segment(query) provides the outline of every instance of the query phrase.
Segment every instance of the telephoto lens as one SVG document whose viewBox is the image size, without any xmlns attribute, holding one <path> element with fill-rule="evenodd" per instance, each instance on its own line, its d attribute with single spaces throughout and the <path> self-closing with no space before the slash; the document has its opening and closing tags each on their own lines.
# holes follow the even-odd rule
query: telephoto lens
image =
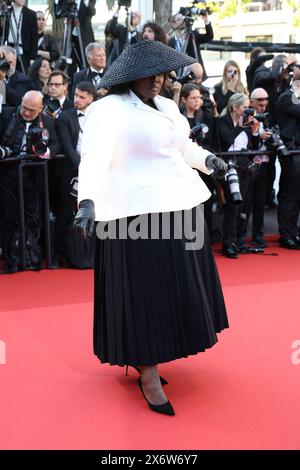
<svg viewBox="0 0 300 470">
<path fill-rule="evenodd" d="M 11 149 L 8 147 L 4 146 L 0 146 L 0 159 L 3 159 L 10 156 L 12 153 Z"/>
<path fill-rule="evenodd" d="M 229 189 L 232 201 L 235 204 L 239 204 L 243 201 L 242 196 L 240 192 L 239 178 L 237 173 L 236 166 L 235 162 L 233 160 L 229 160 L 228 165 L 228 170 L 224 177 L 227 182 L 229 186 Z"/>
</svg>

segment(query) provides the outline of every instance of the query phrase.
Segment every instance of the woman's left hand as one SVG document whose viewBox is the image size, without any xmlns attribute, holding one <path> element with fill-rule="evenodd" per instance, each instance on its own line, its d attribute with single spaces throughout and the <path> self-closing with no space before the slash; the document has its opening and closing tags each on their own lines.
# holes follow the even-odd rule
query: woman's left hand
<svg viewBox="0 0 300 470">
<path fill-rule="evenodd" d="M 215 156 L 216 155 L 210 154 L 212 155 L 208 155 L 205 161 L 205 164 L 208 170 L 213 170 L 215 176 L 222 176 L 226 173 L 227 169 L 228 168 L 226 163 L 222 159 Z"/>
</svg>

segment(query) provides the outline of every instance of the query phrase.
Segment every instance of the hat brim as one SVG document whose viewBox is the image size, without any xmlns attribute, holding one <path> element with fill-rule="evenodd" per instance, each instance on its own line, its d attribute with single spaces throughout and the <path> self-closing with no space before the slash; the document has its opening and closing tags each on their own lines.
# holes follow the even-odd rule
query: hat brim
<svg viewBox="0 0 300 470">
<path fill-rule="evenodd" d="M 197 60 L 158 41 L 144 40 L 128 46 L 109 68 L 100 82 L 101 87 L 109 88 L 113 86 L 131 82 L 142 78 L 146 78 L 150 76 L 157 75 L 179 69 L 197 62 Z"/>
</svg>

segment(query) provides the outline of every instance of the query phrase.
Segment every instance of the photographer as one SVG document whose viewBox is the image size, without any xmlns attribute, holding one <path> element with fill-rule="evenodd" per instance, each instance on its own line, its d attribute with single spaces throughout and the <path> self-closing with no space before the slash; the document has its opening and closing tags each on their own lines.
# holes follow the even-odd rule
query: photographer
<svg viewBox="0 0 300 470">
<path fill-rule="evenodd" d="M 128 7 L 126 7 L 127 11 L 126 26 L 119 24 L 118 21 L 119 13 L 122 6 L 127 3 L 129 4 L 132 2 L 126 2 L 118 1 L 118 7 L 111 20 L 106 24 L 105 33 L 106 35 L 110 35 L 113 39 L 113 46 L 110 53 L 109 57 L 107 57 L 108 65 L 111 65 L 114 61 L 122 52 L 124 48 L 129 45 L 141 40 L 142 39 L 140 34 L 138 31 L 138 27 L 141 21 L 141 13 L 137 11 L 132 11 L 129 16 L 128 11 Z"/>
<path fill-rule="evenodd" d="M 48 90 L 48 94 L 44 96 L 43 101 L 44 107 L 44 112 L 53 118 L 57 118 L 62 111 L 68 109 L 73 108 L 73 102 L 67 98 L 68 86 L 69 77 L 63 72 L 58 70 L 54 70 L 50 75 L 47 82 Z"/>
<path fill-rule="evenodd" d="M 224 156 L 224 161 L 233 162 L 232 166 L 236 166 L 239 186 L 238 198 L 233 199 L 232 188 L 227 178 L 221 180 L 225 201 L 224 208 L 223 229 L 223 241 L 222 254 L 229 258 L 238 258 L 238 248 L 235 243 L 237 238 L 238 204 L 245 197 L 249 183 L 250 177 L 248 167 L 250 162 L 248 158 L 243 156 L 239 157 L 234 157 L 234 151 L 240 151 L 246 149 L 257 149 L 259 145 L 259 124 L 252 114 L 245 113 L 249 106 L 249 99 L 246 94 L 236 93 L 230 97 L 227 107 L 222 112 L 219 118 L 217 129 L 220 151 L 229 152 L 233 152 L 232 157 Z"/>
<path fill-rule="evenodd" d="M 300 73 L 295 74 L 290 89 L 281 94 L 276 103 L 276 117 L 280 130 L 280 136 L 287 149 L 294 150 L 299 150 L 299 154 L 283 156 L 279 156 L 281 168 L 278 197 L 278 219 L 280 239 L 280 245 L 284 248 L 295 250 L 300 249 L 300 238 L 298 232 L 297 224 L 299 212 L 300 190 L 300 99 Z"/>
<path fill-rule="evenodd" d="M 181 113 L 187 118 L 191 129 L 191 138 L 200 146 L 213 153 L 217 150 L 214 146 L 215 144 L 215 128 L 217 117 L 217 115 L 213 116 L 203 110 L 203 97 L 197 85 L 192 83 L 188 83 L 183 86 L 181 91 L 180 108 Z M 213 230 L 212 208 L 212 196 L 204 202 L 204 215 L 212 239 Z M 215 187 L 213 178 L 209 175 L 199 172 L 198 171 L 200 177 L 207 186 L 212 194 L 213 194 Z"/>
<path fill-rule="evenodd" d="M 238 245 L 244 245 L 246 236 L 249 218 L 252 209 L 253 210 L 252 229 L 252 244 L 259 248 L 264 248 L 268 246 L 263 237 L 264 231 L 264 210 L 267 188 L 269 160 L 269 155 L 263 155 L 255 156 L 253 160 L 253 172 L 250 176 L 249 186 L 244 199 L 240 207 L 240 213 L 245 215 L 239 219 L 238 230 Z M 267 144 L 272 135 L 272 131 L 268 130 L 268 118 L 269 114 L 265 112 L 268 104 L 268 96 L 266 92 L 263 88 L 255 88 L 250 95 L 250 105 L 255 111 L 254 115 L 259 121 L 259 151 L 263 151 L 268 149 Z"/>
<path fill-rule="evenodd" d="M 25 5 L 25 0 L 14 0 L 11 7 L 8 9 L 7 14 L 11 20 L 5 22 L 4 40 L 7 45 L 15 48 L 18 44 L 18 54 L 23 64 L 25 74 L 29 67 L 30 61 L 36 59 L 38 47 L 38 33 L 36 13 Z M 23 71 L 19 60 L 16 68 L 20 71 Z M 0 37 L 3 33 L 2 29 L 0 25 Z"/>
<path fill-rule="evenodd" d="M 29 91 L 24 95 L 21 105 L 15 113 L 13 109 L 7 109 L 0 115 L 0 145 L 7 147 L 1 151 L 2 157 L 9 158 L 6 154 L 11 152 L 15 156 L 23 155 L 24 159 L 28 155 L 36 155 L 36 158 L 45 158 L 54 157 L 61 149 L 55 129 L 54 121 L 49 117 L 42 114 L 42 93 L 35 91 Z M 18 271 L 20 260 L 19 243 L 19 228 L 18 177 L 18 161 L 1 163 L 0 188 L 1 235 L 3 247 L 4 272 L 9 273 Z M 26 250 L 26 269 L 40 269 L 41 256 L 39 244 L 40 232 L 40 212 L 37 180 L 36 173 L 33 168 L 25 168 L 23 172 L 24 196 L 26 227 Z M 35 135 L 38 137 L 29 145 L 29 138 Z"/>
<path fill-rule="evenodd" d="M 217 109 L 220 114 L 226 107 L 231 96 L 236 93 L 245 93 L 245 88 L 241 81 L 241 72 L 238 63 L 232 60 L 230 60 L 225 63 L 223 71 L 222 80 L 215 86 L 214 99 L 217 105 Z"/>
<path fill-rule="evenodd" d="M 201 10 L 201 17 L 203 20 L 205 28 L 205 34 L 202 34 L 196 29 L 189 31 L 192 26 L 193 18 L 188 17 L 190 11 L 185 11 L 185 15 L 178 13 L 171 18 L 171 24 L 174 30 L 174 34 L 168 41 L 169 46 L 179 51 L 184 51 L 190 56 L 196 58 L 203 68 L 203 81 L 207 78 L 200 50 L 200 44 L 204 44 L 212 41 L 214 37 L 213 30 L 208 14 L 208 10 Z"/>
<path fill-rule="evenodd" d="M 66 17 L 66 21 L 65 34 L 69 23 L 71 26 L 70 48 L 71 50 L 70 57 L 62 57 L 59 65 L 57 66 L 62 70 L 66 70 L 71 79 L 76 72 L 78 68 L 83 68 L 83 52 L 87 45 L 95 40 L 92 24 L 92 18 L 96 13 L 95 5 L 97 0 L 54 0 L 55 15 L 58 18 Z M 79 40 L 79 32 L 80 32 L 82 43 L 82 49 Z M 66 59 L 71 59 L 71 63 L 67 62 Z"/>
<path fill-rule="evenodd" d="M 280 54 L 273 58 L 272 67 L 266 67 L 264 64 L 257 68 L 254 75 L 253 88 L 264 88 L 269 96 L 269 100 L 267 110 L 270 114 L 270 125 L 276 124 L 276 114 L 275 110 L 277 101 L 280 95 L 289 88 L 291 79 L 289 74 L 291 66 L 296 62 L 296 58 L 290 58 L 284 54 Z M 276 174 L 275 166 L 276 156 L 270 158 L 270 162 L 268 171 L 269 173 L 268 178 L 266 202 L 269 207 L 276 207 L 277 204 L 275 200 L 275 191 L 273 187 Z"/>
<path fill-rule="evenodd" d="M 49 61 L 54 67 L 56 61 L 59 57 L 59 53 L 55 38 L 51 35 L 45 33 L 46 20 L 43 11 L 37 11 L 36 14 L 37 18 L 38 32 L 38 53 L 37 51 L 38 56 Z"/>
<path fill-rule="evenodd" d="M 22 98 L 26 92 L 30 90 L 30 81 L 27 76 L 16 70 L 16 66 L 17 58 L 15 50 L 9 46 L 2 46 L 0 49 L 0 65 L 2 61 L 3 66 L 5 65 L 4 72 L 2 67 L 0 66 L 0 71 L 2 79 L 5 83 L 6 103 L 7 106 L 16 106 L 20 105 Z M 7 63 L 8 63 L 10 67 L 7 71 Z"/>
<path fill-rule="evenodd" d="M 249 93 L 251 93 L 253 89 L 253 85 L 254 77 L 256 70 L 267 61 L 273 59 L 275 55 L 271 54 L 266 54 L 266 50 L 265 49 L 260 47 L 256 47 L 251 51 L 250 56 L 250 62 L 246 69 L 245 73 L 246 73 L 247 86 Z"/>
<path fill-rule="evenodd" d="M 167 74 L 166 74 L 163 91 L 162 95 L 167 98 L 172 99 L 179 107 L 180 101 L 180 94 L 182 86 L 180 82 L 178 81 L 177 76 L 175 71 L 172 71 Z"/>
</svg>

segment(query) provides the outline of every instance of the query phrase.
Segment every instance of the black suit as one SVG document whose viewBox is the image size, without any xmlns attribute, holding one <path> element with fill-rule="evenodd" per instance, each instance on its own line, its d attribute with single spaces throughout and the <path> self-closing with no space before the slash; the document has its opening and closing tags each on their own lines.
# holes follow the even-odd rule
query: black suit
<svg viewBox="0 0 300 470">
<path fill-rule="evenodd" d="M 81 35 L 84 49 L 90 43 L 95 41 L 95 39 L 91 22 L 92 18 L 96 13 L 95 5 L 97 0 L 89 0 L 87 8 L 83 1 L 81 1 L 78 13 L 78 19 L 79 19 Z"/>
<path fill-rule="evenodd" d="M 18 175 L 18 162 L 12 162 L 1 165 L 0 186 L 0 206 L 1 218 L 0 216 L 4 266 L 4 270 L 11 272 L 19 269 L 20 255 L 17 245 L 19 234 Z M 33 267 L 32 258 L 27 257 L 27 268 L 37 268 L 40 262 L 38 244 L 40 237 L 41 228 L 40 221 L 39 185 L 37 183 L 39 174 L 32 168 L 25 168 L 23 172 L 24 199 L 26 226 L 26 234 L 30 249 L 30 253 L 35 252 L 35 264 Z M 0 129 L 1 143 L 13 149 L 18 153 L 22 146 L 23 138 L 25 131 L 25 123 L 21 119 L 18 111 L 15 113 L 13 108 L 6 108 L 1 115 L 0 120 Z M 41 114 L 40 117 L 43 127 L 49 131 L 49 141 L 48 145 L 51 157 L 54 157 L 60 150 L 60 144 L 56 133 L 54 120 L 47 116 Z M 37 127 L 40 123 L 37 118 L 31 123 L 32 127 Z"/>
<path fill-rule="evenodd" d="M 28 77 L 23 74 L 17 70 L 16 70 L 14 74 L 8 79 L 6 86 L 6 104 L 9 106 L 17 106 L 21 104 L 21 100 L 25 93 L 31 89 L 31 83 Z"/>
<path fill-rule="evenodd" d="M 72 179 L 78 176 L 78 168 L 80 160 L 80 156 L 76 149 L 80 131 L 80 127 L 76 109 L 71 109 L 62 112 L 57 120 L 57 130 L 61 140 L 63 152 L 67 158 L 56 162 L 55 173 L 55 179 L 58 202 L 56 213 L 55 236 L 55 249 L 54 247 L 56 262 L 63 253 L 64 240 L 67 227 L 72 222 L 77 205 L 77 200 L 74 196 L 70 195 L 71 186 L 70 185 Z"/>
<path fill-rule="evenodd" d="M 77 67 L 83 69 L 83 62 L 85 51 L 86 46 L 90 43 L 95 41 L 91 20 L 96 13 L 95 6 L 96 0 L 89 0 L 88 6 L 87 8 L 82 0 L 81 0 L 79 9 L 78 14 L 79 25 L 82 41 L 83 51 L 81 51 L 79 43 L 78 36 L 72 33 L 71 39 L 73 47 L 71 52 L 72 64 L 67 67 L 68 74 L 71 79 L 73 79 L 73 76 L 77 70 Z M 72 30 L 73 33 L 73 27 Z"/>
<path fill-rule="evenodd" d="M 59 57 L 59 52 L 57 44 L 55 38 L 52 36 L 47 34 L 41 33 L 38 37 L 40 41 L 38 46 L 38 50 L 41 51 L 49 52 L 50 56 L 50 62 L 52 62 L 56 61 Z"/>
<path fill-rule="evenodd" d="M 24 6 L 22 11 L 23 17 L 22 19 L 21 36 L 23 52 L 22 59 L 26 72 L 29 66 L 30 59 L 36 59 L 37 55 L 38 45 L 38 36 L 37 19 L 35 11 L 32 10 Z M 8 41 L 9 25 L 6 21 L 6 28 L 4 33 L 6 42 Z M 13 25 L 14 23 L 13 15 L 11 16 Z M 15 46 L 12 44 L 8 44 L 10 45 Z M 18 67 L 20 71 L 20 67 L 18 66 Z"/>
<path fill-rule="evenodd" d="M 114 61 L 122 52 L 126 45 L 130 44 L 134 44 L 142 39 L 140 33 L 134 33 L 128 41 L 128 28 L 125 26 L 118 23 L 118 17 L 113 16 L 113 18 L 106 24 L 105 33 L 107 35 L 111 35 L 113 39 L 113 46 L 111 50 L 110 54 L 107 58 L 108 65 L 111 65 Z"/>
<path fill-rule="evenodd" d="M 203 82 L 207 77 L 207 76 L 201 54 L 199 45 L 202 44 L 207 43 L 213 40 L 214 36 L 212 27 L 211 22 L 205 26 L 206 34 L 201 34 L 196 30 L 194 30 L 188 40 L 187 46 L 185 52 L 190 56 L 198 59 L 199 63 L 203 66 Z M 170 47 L 176 49 L 176 38 L 172 37 L 168 43 Z"/>
<path fill-rule="evenodd" d="M 300 151 L 298 155 L 282 157 L 279 154 L 279 159 L 281 167 L 281 171 L 279 184 L 278 201 L 278 214 L 279 232 L 282 237 L 286 239 L 294 239 L 297 234 L 298 236 L 297 223 L 299 213 L 300 187 Z M 295 148 L 300 149 L 300 107 L 296 100 L 292 99 L 292 91 L 287 89 L 278 99 L 276 105 L 276 118 L 280 128 L 280 135 L 286 146 L 291 149 Z"/>
<path fill-rule="evenodd" d="M 92 83 L 93 83 L 93 73 L 90 68 L 91 67 L 89 67 L 75 73 L 73 77 L 73 85 L 71 95 L 70 94 L 71 99 L 74 99 L 75 91 L 77 84 L 83 81 L 88 81 Z M 106 69 L 103 69 L 103 72 L 99 73 L 99 76 L 102 78 L 104 74 Z"/>
</svg>

